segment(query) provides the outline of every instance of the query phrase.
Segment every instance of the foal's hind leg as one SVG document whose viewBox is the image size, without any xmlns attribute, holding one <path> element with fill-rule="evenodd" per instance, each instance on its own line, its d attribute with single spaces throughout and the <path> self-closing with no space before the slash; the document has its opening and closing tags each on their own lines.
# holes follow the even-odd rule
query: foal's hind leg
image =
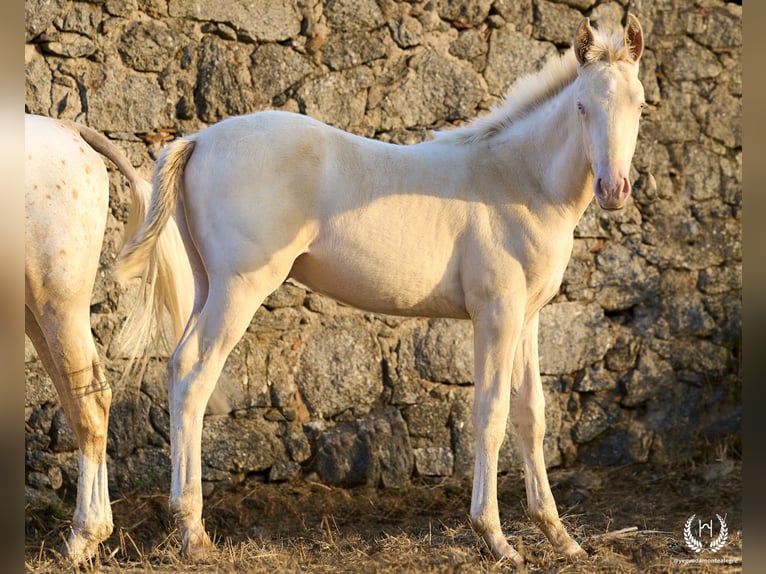
<svg viewBox="0 0 766 574">
<path fill-rule="evenodd" d="M 207 300 L 196 322 L 170 359 L 168 366 L 170 395 L 169 399 L 171 439 L 172 487 L 170 506 L 180 533 L 183 554 L 192 557 L 203 556 L 212 545 L 202 522 L 201 457 L 201 442 L 203 418 L 206 405 L 214 389 L 227 357 L 242 336 L 262 300 L 282 282 L 269 271 L 253 278 L 235 274 L 212 277 Z"/>
<path fill-rule="evenodd" d="M 524 329 L 521 340 L 517 348 L 513 372 L 513 386 L 519 390 L 512 395 L 510 405 L 510 418 L 517 432 L 525 469 L 525 480 L 530 516 L 541 529 L 557 552 L 562 555 L 574 557 L 586 554 L 577 542 L 573 540 L 562 525 L 549 484 L 544 460 L 543 445 L 545 430 L 544 408 L 545 402 L 539 370 L 538 347 L 538 316 L 534 317 Z"/>
<path fill-rule="evenodd" d="M 26 330 L 56 388 L 69 423 L 77 438 L 79 449 L 79 471 L 76 506 L 70 535 L 65 548 L 67 555 L 75 562 L 86 560 L 96 553 L 99 544 L 109 537 L 113 529 L 112 513 L 109 499 L 106 460 L 106 443 L 109 411 L 112 393 L 99 364 L 97 352 L 91 336 L 87 305 L 74 308 L 81 313 L 73 312 L 59 301 L 44 309 L 44 316 L 39 309 L 31 310 L 26 308 Z"/>
</svg>

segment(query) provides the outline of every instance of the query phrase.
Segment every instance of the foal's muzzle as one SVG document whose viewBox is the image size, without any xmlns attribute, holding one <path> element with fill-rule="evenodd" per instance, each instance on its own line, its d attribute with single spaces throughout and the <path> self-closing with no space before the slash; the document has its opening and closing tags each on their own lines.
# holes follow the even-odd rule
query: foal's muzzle
<svg viewBox="0 0 766 574">
<path fill-rule="evenodd" d="M 624 207 L 631 192 L 631 185 L 627 177 L 621 176 L 613 178 L 607 178 L 597 177 L 594 186 L 594 190 L 595 196 L 601 208 L 607 210 L 618 210 Z"/>
</svg>

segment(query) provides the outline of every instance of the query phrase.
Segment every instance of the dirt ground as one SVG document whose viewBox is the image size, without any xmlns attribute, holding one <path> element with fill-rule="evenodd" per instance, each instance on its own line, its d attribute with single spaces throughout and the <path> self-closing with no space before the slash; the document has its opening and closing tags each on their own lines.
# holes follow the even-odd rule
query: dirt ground
<svg viewBox="0 0 766 574">
<path fill-rule="evenodd" d="M 416 483 L 399 490 L 343 489 L 312 483 L 251 484 L 206 498 L 203 518 L 217 543 L 217 552 L 203 563 L 188 564 L 180 557 L 167 506 L 167 494 L 127 496 L 113 501 L 115 531 L 94 561 L 79 568 L 85 572 L 102 572 L 339 573 L 393 572 L 454 573 L 501 572 L 513 569 L 507 561 L 495 561 L 469 526 L 471 482 L 434 484 Z M 590 555 L 577 561 L 559 560 L 527 515 L 523 476 L 520 472 L 499 476 L 500 509 L 506 536 L 528 559 L 521 571 L 547 573 L 581 573 L 740 572 L 742 567 L 742 470 L 740 457 L 721 448 L 705 457 L 669 466 L 635 465 L 597 469 L 555 470 L 549 472 L 552 486 L 564 524 Z M 26 571 L 32 573 L 73 572 L 58 552 L 66 534 L 72 508 L 59 509 L 26 509 Z M 704 546 L 695 554 L 685 539 L 685 529 Z M 698 526 L 712 523 L 712 537 Z M 717 539 L 719 550 L 709 548 Z"/>
</svg>

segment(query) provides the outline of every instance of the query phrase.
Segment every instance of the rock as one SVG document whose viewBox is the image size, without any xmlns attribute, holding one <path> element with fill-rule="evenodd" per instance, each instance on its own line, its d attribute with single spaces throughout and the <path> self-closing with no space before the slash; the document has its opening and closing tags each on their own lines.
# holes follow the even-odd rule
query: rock
<svg viewBox="0 0 766 574">
<path fill-rule="evenodd" d="M 629 308 L 652 296 L 656 292 L 659 282 L 659 274 L 655 268 L 648 266 L 637 258 L 633 256 L 633 252 L 627 247 L 618 243 L 608 242 L 597 254 L 595 258 L 595 268 L 588 284 L 596 291 L 596 301 L 607 311 L 617 311 Z"/>
<path fill-rule="evenodd" d="M 314 71 L 314 66 L 304 57 L 289 47 L 271 43 L 261 45 L 252 53 L 252 65 L 250 70 L 253 86 L 262 101 L 271 101 Z"/>
<path fill-rule="evenodd" d="M 203 465 L 219 471 L 245 474 L 269 469 L 277 459 L 277 455 L 281 448 L 277 443 L 277 430 L 280 424 L 271 422 L 259 417 L 250 417 L 244 418 L 218 415 L 204 417 L 202 439 Z"/>
<path fill-rule="evenodd" d="M 558 44 L 571 45 L 574 38 L 574 31 L 582 19 L 581 12 L 562 3 L 541 0 L 536 4 L 535 19 L 533 27 L 533 34 L 535 38 L 542 39 Z"/>
<path fill-rule="evenodd" d="M 230 23 L 241 34 L 250 39 L 268 42 L 284 41 L 299 34 L 301 21 L 295 0 L 257 0 L 253 1 L 235 0 L 222 0 L 215 2 L 176 0 L 170 0 L 168 6 L 169 15 L 178 18 L 186 18 L 205 21 Z"/>
<path fill-rule="evenodd" d="M 492 2 L 489 0 L 436 0 L 436 10 L 441 18 L 451 22 L 462 28 L 477 26 L 487 18 Z"/>
<path fill-rule="evenodd" d="M 328 484 L 350 487 L 364 485 L 374 487 L 399 487 L 409 482 L 413 466 L 413 457 L 406 426 L 398 410 L 386 410 L 364 419 L 347 423 L 342 423 L 322 435 L 317 443 L 314 467 L 321 480 Z"/>
<path fill-rule="evenodd" d="M 171 123 L 172 106 L 158 84 L 154 79 L 122 70 L 92 66 L 87 69 L 83 76 L 84 87 L 88 90 L 87 103 L 87 117 L 90 125 L 102 131 L 150 132 L 158 125 L 167 125 Z"/>
<path fill-rule="evenodd" d="M 308 115 L 342 129 L 353 130 L 363 123 L 367 100 L 366 91 L 373 82 L 372 76 L 368 68 L 363 66 L 342 72 L 334 72 L 307 81 L 298 89 L 297 94 L 299 100 L 305 108 Z"/>
<path fill-rule="evenodd" d="M 25 41 L 29 42 L 38 36 L 48 28 L 56 17 L 68 3 L 64 0 L 31 0 L 25 3 Z"/>
<path fill-rule="evenodd" d="M 389 130 L 418 125 L 430 126 L 439 119 L 448 120 L 467 119 L 472 115 L 470 110 L 474 109 L 482 99 L 481 80 L 477 73 L 467 65 L 449 60 L 431 51 L 426 51 L 413 56 L 408 65 L 409 69 L 404 79 L 389 86 L 379 88 L 382 94 L 375 109 L 376 115 L 379 119 L 381 130 Z"/>
<path fill-rule="evenodd" d="M 628 464 L 635 462 L 647 462 L 653 439 L 653 433 L 644 428 L 640 423 L 629 420 L 617 425 L 603 434 L 599 439 L 583 447 L 580 456 L 581 460 L 590 466 L 614 466 Z"/>
<path fill-rule="evenodd" d="M 170 64 L 175 54 L 180 48 L 180 39 L 165 25 L 159 22 L 153 21 L 146 22 L 138 21 L 127 26 L 121 37 L 118 50 L 126 66 L 138 71 L 153 72 L 161 72 Z"/>
<path fill-rule="evenodd" d="M 674 381 L 675 375 L 671 364 L 651 349 L 643 348 L 639 354 L 638 362 L 635 369 L 628 374 L 623 382 L 625 391 L 625 395 L 620 402 L 624 405 L 630 407 L 634 407 L 644 403 L 649 399 L 657 394 L 670 383 Z"/>
<path fill-rule="evenodd" d="M 591 392 L 616 388 L 617 383 L 613 374 L 606 369 L 596 366 L 580 371 L 581 375 L 576 379 L 573 387 L 575 391 L 582 392 Z"/>
<path fill-rule="evenodd" d="M 423 29 L 422 25 L 416 18 L 409 16 L 405 16 L 394 22 L 389 22 L 389 26 L 391 30 L 391 34 L 394 40 L 399 47 L 405 49 L 414 47 L 422 43 L 423 37 Z"/>
<path fill-rule="evenodd" d="M 96 45 L 91 39 L 81 35 L 73 33 L 60 33 L 52 37 L 48 37 L 41 45 L 45 51 L 58 56 L 73 58 L 90 56 L 94 54 L 96 50 Z"/>
<path fill-rule="evenodd" d="M 27 96 L 25 106 L 25 112 L 41 115 L 49 115 L 51 107 L 51 97 L 50 86 L 52 79 L 52 74 L 45 61 L 44 57 L 31 45 L 25 45 L 25 87 Z"/>
<path fill-rule="evenodd" d="M 255 109 L 258 101 L 257 96 L 253 91 L 250 72 L 248 64 L 252 50 L 238 44 L 224 41 L 214 37 L 203 38 L 199 48 L 199 63 L 194 92 L 195 102 L 199 116 L 204 121 L 212 123 L 233 115 L 245 114 Z"/>
<path fill-rule="evenodd" d="M 371 405 L 378 401 L 383 389 L 381 367 L 381 353 L 375 337 L 364 325 L 347 317 L 339 317 L 325 326 L 302 344 L 299 367 L 296 377 L 296 385 L 312 417 L 330 418 L 348 409 L 361 405 Z"/>
<path fill-rule="evenodd" d="M 415 377 L 437 382 L 443 382 L 455 384 L 463 384 L 473 382 L 474 378 L 473 345 L 473 329 L 470 322 L 444 319 L 434 319 L 421 324 L 408 339 L 403 340 L 399 353 L 399 368 L 401 376 L 411 378 Z"/>
<path fill-rule="evenodd" d="M 488 88 L 490 93 L 497 96 L 502 96 L 506 94 L 514 83 L 523 76 L 533 73 L 539 70 L 547 59 L 555 55 L 556 51 L 551 43 L 534 41 L 526 35 L 517 31 L 510 24 L 505 27 L 494 31 L 490 39 L 489 45 L 487 67 L 485 73 Z"/>
<path fill-rule="evenodd" d="M 336 30 L 368 31 L 384 25 L 384 16 L 376 0 L 330 0 L 324 7 L 323 11 L 329 26 Z"/>
<path fill-rule="evenodd" d="M 573 427 L 572 431 L 574 443 L 582 443 L 590 441 L 609 428 L 620 419 L 620 410 L 618 406 L 614 404 L 602 405 L 597 399 L 593 398 L 586 401 L 579 419 Z"/>
<path fill-rule="evenodd" d="M 390 37 L 387 29 L 381 29 L 374 31 L 357 31 L 333 33 L 329 35 L 320 50 L 322 61 L 332 70 L 338 71 L 353 68 L 360 65 L 369 63 L 375 60 L 386 57 L 388 52 L 387 41 Z"/>
<path fill-rule="evenodd" d="M 413 450 L 415 472 L 420 476 L 431 476 L 444 477 L 451 476 L 453 471 L 454 458 L 451 449 L 444 447 L 422 447 Z"/>
<path fill-rule="evenodd" d="M 601 307 L 595 304 L 585 305 L 565 302 L 550 304 L 544 307 L 540 313 L 539 340 L 540 373 L 552 375 L 572 373 L 602 359 L 613 343 L 612 331 Z"/>
</svg>

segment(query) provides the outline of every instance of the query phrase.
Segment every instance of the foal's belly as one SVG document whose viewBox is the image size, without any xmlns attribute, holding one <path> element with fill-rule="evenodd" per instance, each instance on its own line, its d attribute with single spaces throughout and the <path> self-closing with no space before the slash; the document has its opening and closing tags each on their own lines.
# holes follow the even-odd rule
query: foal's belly
<svg viewBox="0 0 766 574">
<path fill-rule="evenodd" d="M 372 261 L 359 254 L 348 253 L 345 257 L 311 253 L 300 256 L 293 265 L 290 276 L 314 291 L 324 294 L 344 303 L 366 311 L 395 315 L 433 317 L 468 318 L 457 274 L 448 269 L 438 274 L 428 273 L 429 269 L 417 269 L 411 266 L 391 265 L 392 261 Z"/>
</svg>

